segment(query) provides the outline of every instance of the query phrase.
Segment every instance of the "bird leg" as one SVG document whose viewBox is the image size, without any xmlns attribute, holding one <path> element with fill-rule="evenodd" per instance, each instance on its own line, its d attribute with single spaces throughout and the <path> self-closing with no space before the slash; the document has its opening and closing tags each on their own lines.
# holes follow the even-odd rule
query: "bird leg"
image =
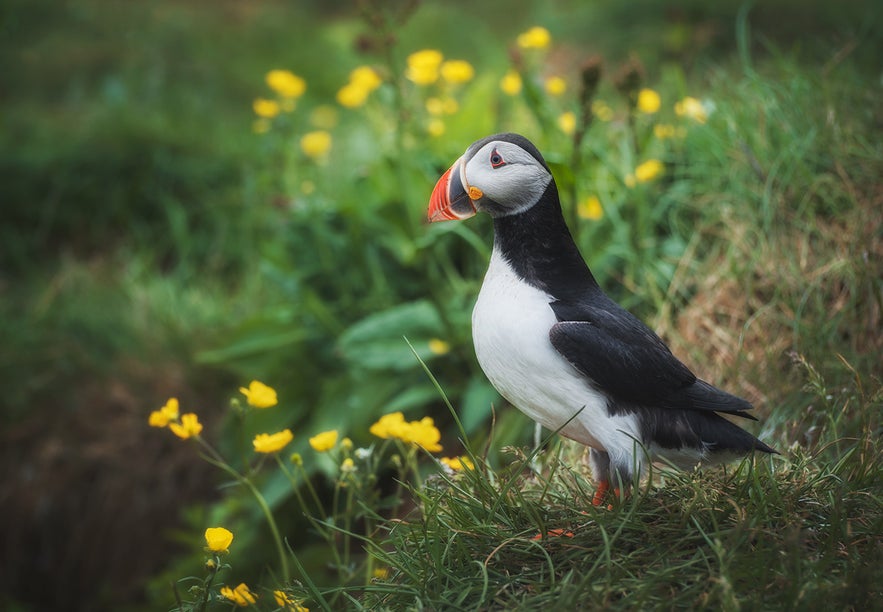
<svg viewBox="0 0 883 612">
<path fill-rule="evenodd" d="M 596 507 L 601 506 L 610 488 L 609 480 L 603 480 L 598 482 L 597 488 L 593 496 L 592 505 Z M 619 500 L 621 492 L 619 488 L 613 488 L 613 496 Z M 612 504 L 608 506 L 608 510 L 612 509 Z"/>
<path fill-rule="evenodd" d="M 602 480 L 598 482 L 598 485 L 593 497 L 592 505 L 597 507 L 601 505 L 607 492 L 609 488 L 609 480 Z"/>
</svg>

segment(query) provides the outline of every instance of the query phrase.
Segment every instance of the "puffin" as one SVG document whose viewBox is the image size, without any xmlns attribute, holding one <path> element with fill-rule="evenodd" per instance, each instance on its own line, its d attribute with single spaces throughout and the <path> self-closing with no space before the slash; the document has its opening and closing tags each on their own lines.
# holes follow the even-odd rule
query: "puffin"
<svg viewBox="0 0 883 612">
<path fill-rule="evenodd" d="M 564 220 L 557 187 L 549 167 L 535 145 L 517 133 L 499 133 L 475 141 L 438 180 L 429 198 L 428 221 L 463 220 L 481 212 L 493 218 L 493 251 L 472 315 L 473 344 L 478 362 L 489 381 L 506 400 L 540 425 L 589 447 L 589 462 L 596 487 L 593 504 L 601 504 L 612 485 L 615 496 L 646 474 L 650 463 L 663 461 L 682 469 L 729 461 L 756 451 L 777 452 L 723 415 L 754 420 L 751 403 L 698 378 L 650 328 L 604 293 L 584 260 Z"/>
</svg>

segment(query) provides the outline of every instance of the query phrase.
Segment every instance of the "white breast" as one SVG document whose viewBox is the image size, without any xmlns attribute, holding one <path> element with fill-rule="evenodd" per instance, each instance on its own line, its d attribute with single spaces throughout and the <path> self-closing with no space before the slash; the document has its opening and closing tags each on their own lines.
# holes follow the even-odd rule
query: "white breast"
<svg viewBox="0 0 883 612">
<path fill-rule="evenodd" d="M 554 298 L 521 280 L 501 254 L 495 248 L 473 313 L 472 324 L 474 346 L 479 363 L 488 378 L 501 395 L 532 419 L 551 430 L 556 430 L 579 412 L 560 433 L 568 437 L 600 450 L 612 450 L 620 445 L 623 438 L 629 441 L 637 432 L 635 420 L 630 416 L 612 417 L 608 415 L 605 396 L 592 388 L 588 380 L 558 353 L 551 344 L 548 333 L 557 320 L 549 304 Z"/>
</svg>

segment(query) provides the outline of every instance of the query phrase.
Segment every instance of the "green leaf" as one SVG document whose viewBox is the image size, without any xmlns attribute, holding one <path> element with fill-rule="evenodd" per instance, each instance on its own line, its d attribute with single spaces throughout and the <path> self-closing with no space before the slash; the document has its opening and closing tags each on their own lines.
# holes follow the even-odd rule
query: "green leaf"
<svg viewBox="0 0 883 612">
<path fill-rule="evenodd" d="M 345 331 L 339 342 L 339 349 L 347 360 L 362 368 L 376 370 L 404 370 L 417 367 L 418 363 L 414 358 L 403 337 L 408 337 L 423 360 L 431 359 L 433 355 L 428 346 L 429 340 L 443 335 L 443 323 L 434 306 L 429 301 L 421 300 L 415 302 L 404 304 L 370 316 L 358 322 Z"/>
</svg>

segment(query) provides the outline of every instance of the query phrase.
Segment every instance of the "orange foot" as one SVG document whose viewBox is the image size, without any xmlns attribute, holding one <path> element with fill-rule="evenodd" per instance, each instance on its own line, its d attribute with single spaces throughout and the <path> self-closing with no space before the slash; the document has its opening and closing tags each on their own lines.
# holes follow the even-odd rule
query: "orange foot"
<svg viewBox="0 0 883 612">
<path fill-rule="evenodd" d="M 603 480 L 598 483 L 598 486 L 593 496 L 592 505 L 596 507 L 602 505 L 603 502 L 609 490 L 609 481 Z M 620 490 L 616 487 L 613 491 L 614 497 L 619 498 L 620 496 Z M 608 510 L 611 510 L 613 506 L 608 504 Z"/>
</svg>

